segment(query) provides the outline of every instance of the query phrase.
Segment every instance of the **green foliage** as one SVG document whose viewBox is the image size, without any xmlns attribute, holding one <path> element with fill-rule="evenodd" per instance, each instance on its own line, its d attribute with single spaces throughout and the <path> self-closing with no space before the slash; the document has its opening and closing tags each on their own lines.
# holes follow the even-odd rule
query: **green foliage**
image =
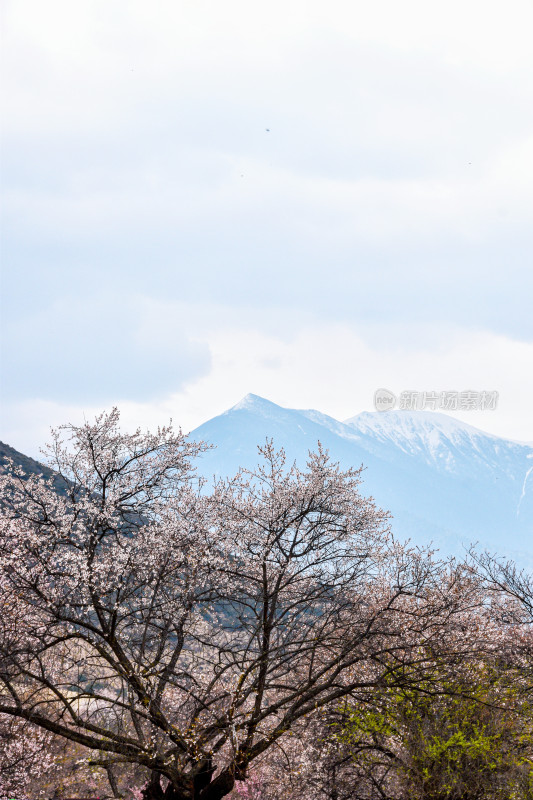
<svg viewBox="0 0 533 800">
<path fill-rule="evenodd" d="M 383 687 L 377 702 L 374 696 L 372 707 L 346 706 L 342 723 L 337 730 L 337 739 L 350 749 L 354 758 L 366 761 L 369 766 L 389 761 L 404 797 L 432 800 L 473 800 L 493 798 L 500 800 L 522 800 L 533 797 L 533 748 L 531 707 L 520 687 L 511 680 L 513 676 L 478 663 L 455 678 L 440 678 L 436 675 L 416 685 L 398 688 L 391 683 Z"/>
</svg>

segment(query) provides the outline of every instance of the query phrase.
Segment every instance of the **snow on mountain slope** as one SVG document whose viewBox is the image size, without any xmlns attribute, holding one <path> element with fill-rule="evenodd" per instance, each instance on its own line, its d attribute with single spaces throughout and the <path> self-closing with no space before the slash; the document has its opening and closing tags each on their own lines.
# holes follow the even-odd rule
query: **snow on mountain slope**
<svg viewBox="0 0 533 800">
<path fill-rule="evenodd" d="M 342 423 L 315 410 L 286 409 L 255 395 L 248 395 L 232 408 L 202 425 L 190 434 L 194 438 L 209 441 L 217 447 L 204 455 L 199 463 L 199 472 L 209 479 L 234 474 L 240 466 L 253 468 L 259 460 L 257 446 L 272 438 L 276 446 L 284 448 L 289 460 L 304 466 L 309 452 L 320 442 L 343 467 L 364 465 L 362 492 L 373 496 L 380 506 L 391 511 L 393 529 L 397 535 L 422 544 L 432 541 L 447 552 L 457 552 L 462 545 L 478 540 L 487 546 L 509 554 L 524 562 L 533 554 L 533 448 L 529 445 L 509 441 L 486 433 L 446 415 L 428 411 L 410 411 L 365 412 Z"/>
<path fill-rule="evenodd" d="M 533 451 L 529 445 L 509 441 L 485 432 L 442 413 L 427 411 L 389 411 L 385 412 L 364 412 L 346 421 L 346 425 L 359 434 L 368 435 L 381 442 L 392 443 L 407 454 L 423 459 L 430 465 L 458 474 L 470 472 L 473 467 L 498 474 L 503 470 L 509 475 L 514 475 L 517 461 L 524 461 Z"/>
</svg>

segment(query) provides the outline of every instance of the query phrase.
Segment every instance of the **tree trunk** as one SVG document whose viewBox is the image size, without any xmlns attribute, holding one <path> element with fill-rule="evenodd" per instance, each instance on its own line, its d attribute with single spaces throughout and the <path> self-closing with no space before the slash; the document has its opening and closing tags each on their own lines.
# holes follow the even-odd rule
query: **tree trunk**
<svg viewBox="0 0 533 800">
<path fill-rule="evenodd" d="M 170 782 L 164 790 L 161 785 L 161 774 L 154 771 L 148 783 L 143 790 L 142 794 L 143 800 L 221 800 L 231 792 L 235 784 L 235 777 L 232 768 L 228 769 L 218 775 L 215 779 L 211 780 L 214 770 L 211 764 L 205 764 L 203 769 L 192 779 L 177 785 Z"/>
<path fill-rule="evenodd" d="M 194 800 L 221 800 L 232 791 L 235 784 L 235 774 L 233 769 L 229 768 L 222 772 L 201 791 L 197 796 L 195 794 Z"/>
<path fill-rule="evenodd" d="M 142 795 L 143 800 L 195 800 L 198 796 L 194 789 L 193 781 L 189 780 L 179 785 L 169 782 L 164 790 L 161 785 L 161 776 L 159 772 L 153 770 L 150 780 L 143 790 Z"/>
<path fill-rule="evenodd" d="M 165 800 L 194 800 L 194 794 L 190 790 L 186 789 L 185 790 L 177 788 L 173 786 L 169 783 L 165 791 L 163 796 Z"/>
<path fill-rule="evenodd" d="M 165 800 L 160 780 L 160 773 L 153 771 L 149 780 L 142 793 L 143 800 Z"/>
</svg>

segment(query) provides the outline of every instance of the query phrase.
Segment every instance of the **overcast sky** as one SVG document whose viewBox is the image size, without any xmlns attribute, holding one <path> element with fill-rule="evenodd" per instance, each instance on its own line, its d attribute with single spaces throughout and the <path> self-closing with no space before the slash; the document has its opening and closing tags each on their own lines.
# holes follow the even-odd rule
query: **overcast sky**
<svg viewBox="0 0 533 800">
<path fill-rule="evenodd" d="M 481 428 L 511 438 L 533 441 L 533 7 L 530 0 L 485 1 L 372 0 L 283 2 L 90 0 L 4 0 L 2 55 L 3 95 L 2 210 L 3 441 L 35 455 L 52 424 L 76 420 L 117 403 L 127 425 L 153 426 L 169 419 L 188 430 L 254 392 L 289 407 L 314 407 L 341 419 L 372 408 L 374 390 L 497 390 L 500 395 L 498 410 L 458 415 Z"/>
</svg>

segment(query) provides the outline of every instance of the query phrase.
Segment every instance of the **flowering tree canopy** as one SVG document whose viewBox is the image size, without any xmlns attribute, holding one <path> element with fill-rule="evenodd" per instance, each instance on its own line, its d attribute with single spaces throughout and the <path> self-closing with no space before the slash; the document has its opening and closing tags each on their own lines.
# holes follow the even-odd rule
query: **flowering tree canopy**
<svg viewBox="0 0 533 800">
<path fill-rule="evenodd" d="M 400 665 L 415 662 L 423 669 L 419 644 L 440 641 L 442 626 L 459 613 L 459 601 L 450 583 L 442 590 L 442 569 L 427 555 L 396 544 L 389 530 L 387 516 L 359 493 L 362 469 L 342 471 L 319 446 L 304 470 L 286 464 L 284 455 L 268 443 L 261 450 L 262 463 L 255 472 L 241 471 L 233 479 L 218 482 L 210 494 L 194 476 L 193 461 L 205 448 L 167 427 L 153 433 L 122 434 L 116 409 L 80 427 L 67 426 L 54 433 L 47 460 L 65 486 L 61 494 L 51 479 L 12 470 L 1 478 L 0 599 L 5 609 L 0 641 L 0 712 L 89 748 L 101 766 L 136 764 L 149 770 L 144 798 L 176 800 L 219 800 L 246 778 L 248 766 L 320 708 L 405 673 Z"/>
</svg>

